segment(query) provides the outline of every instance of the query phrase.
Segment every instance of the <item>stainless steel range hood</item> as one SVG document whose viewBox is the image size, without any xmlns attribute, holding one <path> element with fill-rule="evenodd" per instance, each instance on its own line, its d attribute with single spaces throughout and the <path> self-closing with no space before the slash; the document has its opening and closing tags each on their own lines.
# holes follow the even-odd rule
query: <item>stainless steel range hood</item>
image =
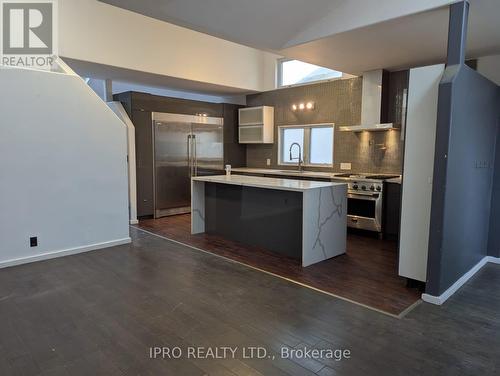
<svg viewBox="0 0 500 376">
<path fill-rule="evenodd" d="M 364 131 L 384 131 L 396 129 L 400 129 L 398 125 L 391 123 L 385 123 L 381 121 L 382 107 L 383 74 L 383 70 L 376 70 L 363 73 L 362 95 L 361 124 L 352 126 L 340 126 L 338 130 L 343 131 L 359 132 Z"/>
<path fill-rule="evenodd" d="M 394 125 L 394 123 L 381 123 L 379 124 L 358 125 L 352 126 L 340 126 L 339 129 L 341 131 L 362 132 L 360 131 L 383 131 L 399 129 L 399 128 Z"/>
</svg>

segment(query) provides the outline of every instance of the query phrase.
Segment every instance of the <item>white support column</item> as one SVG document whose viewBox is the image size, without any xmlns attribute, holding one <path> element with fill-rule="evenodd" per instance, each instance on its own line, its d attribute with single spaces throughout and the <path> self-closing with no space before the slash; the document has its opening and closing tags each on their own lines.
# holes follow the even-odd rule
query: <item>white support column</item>
<svg viewBox="0 0 500 376">
<path fill-rule="evenodd" d="M 127 129 L 127 138 L 128 148 L 127 152 L 128 158 L 129 195 L 129 224 L 138 224 L 137 213 L 137 200 L 136 165 L 135 138 L 135 128 L 127 113 L 120 102 L 108 102 L 107 104 L 113 111 L 124 123 Z"/>
<path fill-rule="evenodd" d="M 439 84 L 444 70 L 443 64 L 410 69 L 408 104 L 405 143 L 404 168 L 402 195 L 402 204 L 399 267 L 399 275 L 412 279 L 425 282 L 427 278 L 427 265 L 433 177 Z"/>
</svg>

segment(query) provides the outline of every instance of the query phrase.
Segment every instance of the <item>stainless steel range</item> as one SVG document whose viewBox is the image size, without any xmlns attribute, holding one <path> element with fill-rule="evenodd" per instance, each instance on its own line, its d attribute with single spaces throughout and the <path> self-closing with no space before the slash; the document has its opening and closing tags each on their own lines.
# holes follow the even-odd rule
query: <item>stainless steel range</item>
<svg viewBox="0 0 500 376">
<path fill-rule="evenodd" d="M 400 177 L 397 175 L 381 175 L 359 174 L 339 174 L 334 178 L 348 183 L 348 227 L 378 232 L 382 233 L 383 209 L 384 181 L 391 178 Z"/>
</svg>

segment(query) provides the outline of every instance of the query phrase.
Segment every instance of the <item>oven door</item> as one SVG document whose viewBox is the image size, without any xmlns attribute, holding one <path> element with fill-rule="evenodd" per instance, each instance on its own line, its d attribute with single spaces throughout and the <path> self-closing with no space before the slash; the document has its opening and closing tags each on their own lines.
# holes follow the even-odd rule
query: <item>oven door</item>
<svg viewBox="0 0 500 376">
<path fill-rule="evenodd" d="M 373 231 L 381 232 L 381 216 L 382 212 L 381 197 L 379 193 L 365 193 L 358 192 L 354 193 L 348 193 L 348 220 L 347 222 L 349 227 Z"/>
</svg>

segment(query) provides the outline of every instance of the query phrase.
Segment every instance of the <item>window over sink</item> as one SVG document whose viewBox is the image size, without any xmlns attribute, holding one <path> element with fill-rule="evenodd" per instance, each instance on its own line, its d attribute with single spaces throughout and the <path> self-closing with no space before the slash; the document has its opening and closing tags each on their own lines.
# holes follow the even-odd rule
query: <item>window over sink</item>
<svg viewBox="0 0 500 376">
<path fill-rule="evenodd" d="M 320 124 L 284 126 L 279 126 L 278 139 L 279 146 L 278 151 L 279 154 L 278 159 L 280 165 L 297 165 L 300 149 L 303 166 L 329 167 L 333 167 L 334 137 L 334 124 Z"/>
</svg>

